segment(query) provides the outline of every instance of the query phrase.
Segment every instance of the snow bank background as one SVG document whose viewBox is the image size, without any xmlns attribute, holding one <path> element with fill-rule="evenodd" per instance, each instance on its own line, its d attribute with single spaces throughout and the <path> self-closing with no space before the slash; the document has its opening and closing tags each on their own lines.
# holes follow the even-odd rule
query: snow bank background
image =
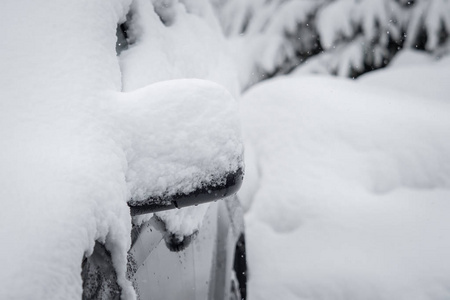
<svg viewBox="0 0 450 300">
<path fill-rule="evenodd" d="M 446 299 L 450 297 L 450 264 L 447 258 L 450 248 L 449 229 L 450 189 L 450 89 L 442 81 L 449 77 L 450 63 L 448 57 L 438 61 L 414 52 L 405 52 L 392 67 L 363 76 L 356 81 L 319 76 L 283 77 L 258 84 L 244 95 L 241 106 L 246 143 L 247 177 L 240 195 L 247 208 L 246 221 L 248 245 L 250 299 Z"/>
</svg>

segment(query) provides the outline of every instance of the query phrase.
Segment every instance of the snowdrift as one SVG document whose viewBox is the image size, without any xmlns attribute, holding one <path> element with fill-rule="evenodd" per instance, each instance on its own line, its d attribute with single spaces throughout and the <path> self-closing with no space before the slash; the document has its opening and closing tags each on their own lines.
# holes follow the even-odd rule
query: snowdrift
<svg viewBox="0 0 450 300">
<path fill-rule="evenodd" d="M 248 211 L 246 216 L 250 274 L 250 299 L 445 299 L 450 297 L 450 264 L 447 258 L 450 251 L 450 220 L 447 215 L 450 208 L 450 103 L 442 97 L 450 98 L 449 85 L 435 84 L 434 78 L 449 78 L 449 59 L 411 67 L 416 56 L 408 54 L 406 68 L 403 64 L 356 81 L 319 76 L 315 77 L 281 78 L 258 84 L 244 95 L 241 107 L 246 141 L 247 177 L 241 195 L 245 201 Z M 427 77 L 433 71 L 435 77 Z"/>
</svg>

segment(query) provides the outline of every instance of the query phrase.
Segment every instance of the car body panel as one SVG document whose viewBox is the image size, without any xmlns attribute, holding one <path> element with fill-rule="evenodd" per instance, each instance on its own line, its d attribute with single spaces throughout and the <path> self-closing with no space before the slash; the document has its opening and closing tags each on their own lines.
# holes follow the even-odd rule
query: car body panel
<svg viewBox="0 0 450 300">
<path fill-rule="evenodd" d="M 171 233 L 166 230 L 162 221 L 154 216 L 139 226 L 135 226 L 132 232 L 132 245 L 128 253 L 128 277 L 136 291 L 138 299 L 209 299 L 214 300 L 229 299 L 230 295 L 235 249 L 237 243 L 244 230 L 243 226 L 242 209 L 236 196 L 232 196 L 222 200 L 211 203 L 206 214 L 201 227 L 198 232 L 189 238 L 185 245 L 176 251 L 168 245 Z M 120 295 L 120 287 L 114 282 L 116 278 L 110 257 L 105 247 L 97 243 L 93 254 L 84 261 L 82 275 L 86 291 L 83 295 L 83 299 L 114 299 Z"/>
<path fill-rule="evenodd" d="M 163 237 L 169 233 L 164 231 L 163 225 L 154 217 L 149 221 L 141 225 L 139 235 L 129 251 L 130 258 L 135 264 L 135 273 L 130 276 L 134 286 L 140 299 L 226 299 L 230 286 L 231 272 L 233 268 L 234 248 L 239 237 L 238 231 L 233 230 L 231 208 L 236 206 L 236 196 L 211 204 L 200 229 L 191 242 L 185 249 L 177 252 L 169 250 Z"/>
</svg>

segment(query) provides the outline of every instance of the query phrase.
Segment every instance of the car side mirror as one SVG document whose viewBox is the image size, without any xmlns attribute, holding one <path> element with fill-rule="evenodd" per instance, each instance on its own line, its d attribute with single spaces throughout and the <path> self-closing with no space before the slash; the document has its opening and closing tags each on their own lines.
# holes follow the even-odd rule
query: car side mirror
<svg viewBox="0 0 450 300">
<path fill-rule="evenodd" d="M 178 193 L 171 195 L 158 196 L 154 197 L 150 196 L 147 203 L 142 205 L 138 205 L 128 202 L 132 216 L 161 211 L 177 208 L 181 208 L 219 200 L 235 194 L 241 187 L 243 179 L 243 169 L 240 168 L 234 172 L 225 174 L 221 184 L 207 183 L 189 193 Z M 160 203 L 167 203 L 165 204 L 158 204 Z"/>
<path fill-rule="evenodd" d="M 225 88 L 212 82 L 195 79 L 181 79 L 156 83 L 130 93 L 123 93 L 119 96 L 114 114 L 124 131 L 116 133 L 125 150 L 127 165 L 126 179 L 130 194 L 129 206 L 132 215 L 136 215 L 195 205 L 220 199 L 235 194 L 242 184 L 244 168 L 243 161 L 243 147 L 237 101 Z"/>
</svg>

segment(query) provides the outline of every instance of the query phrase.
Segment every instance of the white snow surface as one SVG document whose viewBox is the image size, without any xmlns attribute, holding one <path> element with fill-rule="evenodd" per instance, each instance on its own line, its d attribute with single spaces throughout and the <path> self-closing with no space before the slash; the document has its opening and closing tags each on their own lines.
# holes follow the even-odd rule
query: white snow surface
<svg viewBox="0 0 450 300">
<path fill-rule="evenodd" d="M 180 114 L 175 112 L 181 109 L 172 106 L 173 117 L 167 117 L 163 124 L 171 126 L 172 136 L 159 135 L 157 141 L 160 151 L 150 151 L 151 156 L 139 156 L 140 161 L 136 161 L 133 168 L 137 173 L 129 172 L 129 176 L 135 178 L 131 183 L 139 187 L 131 187 L 133 199 L 144 200 L 150 191 L 159 195 L 165 192 L 175 192 L 174 187 L 180 192 L 189 192 L 200 185 L 200 179 L 205 178 L 217 181 L 221 175 L 242 166 L 232 162 L 240 162 L 243 149 L 240 140 L 240 122 L 237 118 L 236 104 L 231 96 L 239 95 L 236 65 L 231 56 L 229 47 L 224 38 L 209 0 L 195 1 L 159 1 L 135 0 L 131 8 L 132 15 L 129 24 L 130 46 L 119 58 L 122 74 L 123 90 L 128 92 L 162 81 L 184 78 L 198 78 L 216 82 L 227 89 L 203 85 L 189 90 L 190 83 L 186 81 L 184 94 L 192 101 L 180 99 L 184 113 Z M 165 223 L 167 229 L 175 234 L 190 235 L 201 227 L 208 205 L 202 206 L 156 213 Z M 142 181 L 156 174 L 158 185 L 142 187 Z M 143 161 L 151 161 L 158 170 L 144 171 L 141 166 Z M 147 120 L 150 129 L 165 126 L 157 123 L 158 118 L 153 121 Z M 148 215 L 135 218 L 134 223 L 140 223 L 152 217 Z M 193 182 L 185 181 L 186 176 L 193 178 Z M 173 94 L 179 94 L 181 89 L 175 88 Z M 216 174 L 215 178 L 206 175 Z M 174 168 L 167 168 L 168 163 Z M 160 19 L 165 19 L 165 25 Z M 160 99 L 161 104 L 166 99 Z M 176 129 L 173 124 L 179 124 Z M 186 157 L 186 151 L 191 155 Z M 156 117 L 161 113 L 155 112 Z"/>
<path fill-rule="evenodd" d="M 235 100 L 225 88 L 213 82 L 197 79 L 182 79 L 157 83 L 121 94 L 123 77 L 115 50 L 117 24 L 124 21 L 131 1 L 121 0 L 98 0 L 51 2 L 40 0 L 19 1 L 0 1 L 0 26 L 5 29 L 0 44 L 0 183 L 0 242 L 0 299 L 80 299 L 82 290 L 80 273 L 83 254 L 91 254 L 96 240 L 103 241 L 111 252 L 123 299 L 135 299 L 135 292 L 125 277 L 127 254 L 130 243 L 131 218 L 127 202 L 130 198 L 141 200 L 150 194 L 168 191 L 189 191 L 195 188 L 206 175 L 223 173 L 240 167 L 237 158 L 243 154 Z M 189 224 L 191 232 L 202 220 L 189 220 L 183 223 L 183 218 L 175 218 L 174 225 Z M 200 219 L 204 211 L 193 216 Z"/>
<path fill-rule="evenodd" d="M 448 84 L 448 72 L 436 71 L 444 68 L 439 66 L 450 66 L 450 56 L 445 56 L 439 59 L 435 56 L 429 55 L 422 51 L 412 50 L 402 50 L 391 62 L 387 68 L 368 73 L 358 78 L 358 81 L 378 87 L 382 87 L 414 95 L 420 96 L 431 101 L 435 99 L 450 103 L 450 94 L 446 87 Z"/>
<path fill-rule="evenodd" d="M 52 2 L 34 1 L 2 1 L 0 5 L 0 22 L 5 31 L 0 47 L 1 58 L 0 119 L 0 175 L 1 181 L 0 196 L 2 207 L 0 214 L 0 257 L 2 267 L 0 273 L 0 299 L 81 299 L 81 263 L 84 253 L 91 253 L 96 239 L 105 241 L 111 253 L 125 297 L 133 298 L 131 285 L 125 281 L 126 251 L 130 243 L 129 233 L 131 226 L 126 200 L 128 195 L 125 179 L 126 161 L 123 151 L 113 137 L 113 126 L 100 109 L 111 100 L 106 91 L 120 91 L 120 72 L 115 53 L 115 31 L 117 22 L 126 12 L 129 1 L 68 1 Z"/>
<path fill-rule="evenodd" d="M 187 78 L 199 78 L 214 81 L 226 87 L 235 97 L 239 91 L 237 79 L 236 63 L 231 58 L 229 45 L 223 36 L 219 25 L 208 0 L 186 1 L 153 1 L 161 4 L 160 14 L 169 15 L 171 21 L 165 25 L 161 21 L 150 1 L 146 0 L 134 0 L 132 8 L 133 14 L 130 23 L 129 33 L 134 43 L 121 55 L 120 59 L 124 80 L 122 88 L 126 91 L 134 90 L 155 82 L 172 79 Z"/>
<path fill-rule="evenodd" d="M 155 83 L 145 88 L 121 95 L 117 108 L 117 116 L 121 138 L 126 144 L 126 154 L 128 162 L 127 180 L 131 194 L 132 203 L 138 204 L 151 196 L 160 196 L 191 192 L 207 183 L 220 183 L 227 174 L 237 170 L 241 165 L 243 148 L 241 144 L 239 116 L 236 101 L 226 89 L 211 82 L 194 79 L 182 79 Z"/>
<path fill-rule="evenodd" d="M 246 223 L 249 270 L 249 299 L 446 299 L 450 298 L 450 245 L 448 212 L 450 208 L 450 103 L 439 98 L 450 97 L 449 85 L 433 82 L 437 78 L 449 78 L 450 63 L 447 57 L 437 62 L 413 66 L 415 56 L 407 53 L 403 60 L 409 62 L 409 67 L 394 66 L 355 81 L 319 76 L 287 77 L 270 80 L 257 85 L 244 94 L 241 105 L 246 146 L 246 180 L 240 194 L 247 208 Z"/>
</svg>

